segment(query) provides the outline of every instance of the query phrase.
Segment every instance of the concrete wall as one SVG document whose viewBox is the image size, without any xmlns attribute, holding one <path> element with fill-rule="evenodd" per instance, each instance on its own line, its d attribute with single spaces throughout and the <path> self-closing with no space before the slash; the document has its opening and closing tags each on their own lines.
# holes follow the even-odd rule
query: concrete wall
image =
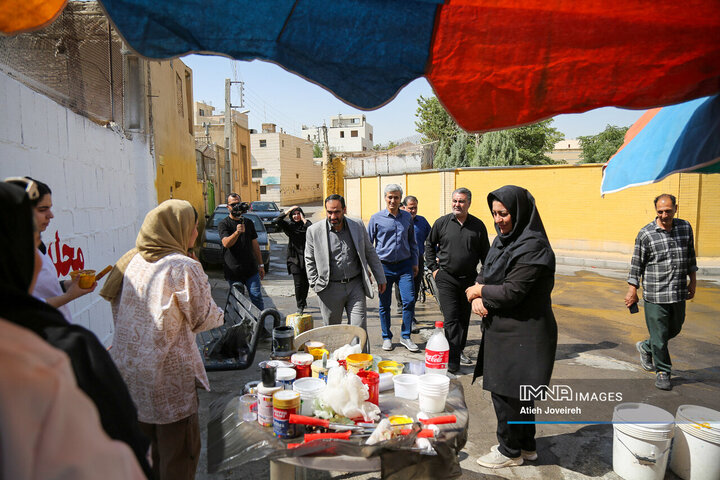
<svg viewBox="0 0 720 480">
<path fill-rule="evenodd" d="M 251 134 L 252 156 L 252 169 L 262 169 L 262 185 L 266 185 L 266 193 L 261 195 L 261 200 L 274 201 L 284 205 L 313 202 L 322 198 L 322 166 L 314 164 L 312 144 L 304 139 L 283 133 L 259 133 Z M 261 141 L 266 145 L 260 148 Z"/>
<path fill-rule="evenodd" d="M 33 91 L 4 74 L 0 75 L 0 178 L 28 175 L 48 183 L 53 191 L 54 218 L 42 237 L 61 271 L 67 273 L 67 257 L 56 258 L 56 247 L 62 252 L 69 246 L 74 257 L 82 250 L 85 268 L 101 269 L 112 264 L 123 254 L 134 246 L 136 236 L 145 214 L 157 204 L 154 184 L 153 159 L 142 134 L 131 139 L 113 130 L 100 126 Z M 109 345 L 112 339 L 113 325 L 109 303 L 93 293 L 68 304 L 75 322 L 92 330 L 104 344 Z"/>
<path fill-rule="evenodd" d="M 507 184 L 515 184 L 528 189 L 534 196 L 553 247 L 561 249 L 611 252 L 631 254 L 638 230 L 655 218 L 653 198 L 661 193 L 670 193 L 678 198 L 678 216 L 689 221 L 695 230 L 697 256 L 720 257 L 720 216 L 716 213 L 720 207 L 720 175 L 675 174 L 658 183 L 628 189 L 601 197 L 599 192 L 602 173 L 602 165 L 553 166 L 478 168 L 405 174 L 404 178 L 408 193 L 419 198 L 419 213 L 432 223 L 440 216 L 449 212 L 451 192 L 458 187 L 468 187 L 474 194 L 470 212 L 480 218 L 492 233 L 492 219 L 485 199 L 489 192 Z M 379 208 L 382 189 L 387 183 L 402 183 L 397 175 L 379 177 L 345 178 L 347 192 L 361 192 L 361 203 L 348 205 L 348 212 L 367 221 Z"/>
<path fill-rule="evenodd" d="M 378 153 L 372 156 L 360 157 L 349 157 L 345 159 L 346 165 L 345 170 L 348 177 L 397 174 L 412 172 L 418 172 L 422 170 L 423 154 L 421 152 L 406 154 Z"/>
<path fill-rule="evenodd" d="M 156 159 L 156 182 L 158 203 L 171 198 L 187 200 L 195 207 L 199 214 L 199 229 L 204 228 L 204 219 L 205 204 L 202 185 L 197 176 L 195 149 L 192 90 L 192 71 L 179 60 L 175 59 L 170 61 L 148 61 L 150 73 L 149 96 L 154 138 L 154 147 Z"/>
</svg>

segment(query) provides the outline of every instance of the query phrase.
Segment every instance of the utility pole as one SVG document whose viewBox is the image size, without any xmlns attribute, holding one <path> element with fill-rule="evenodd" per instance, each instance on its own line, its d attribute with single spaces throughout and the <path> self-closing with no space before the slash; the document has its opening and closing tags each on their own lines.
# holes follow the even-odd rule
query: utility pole
<svg viewBox="0 0 720 480">
<path fill-rule="evenodd" d="M 232 110 L 233 106 L 231 100 L 231 84 L 240 84 L 240 108 L 243 108 L 244 98 L 244 83 L 240 81 L 231 81 L 228 77 L 225 80 L 225 100 L 224 123 L 225 160 L 225 181 L 227 189 L 226 195 L 234 191 L 232 173 L 232 151 L 234 151 L 232 117 Z"/>
</svg>

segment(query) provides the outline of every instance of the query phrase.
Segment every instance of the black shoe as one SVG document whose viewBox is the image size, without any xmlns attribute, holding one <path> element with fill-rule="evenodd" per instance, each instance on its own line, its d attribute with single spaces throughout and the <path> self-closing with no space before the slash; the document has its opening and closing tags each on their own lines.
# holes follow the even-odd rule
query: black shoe
<svg viewBox="0 0 720 480">
<path fill-rule="evenodd" d="M 461 353 L 460 356 L 460 364 L 463 365 L 473 365 L 473 361 L 466 355 L 463 353 Z"/>
<path fill-rule="evenodd" d="M 655 371 L 653 363 L 652 354 L 645 351 L 642 345 L 644 341 L 640 341 L 636 343 L 636 348 L 640 355 L 640 363 L 643 369 L 647 371 Z"/>
<path fill-rule="evenodd" d="M 670 378 L 670 374 L 666 372 L 658 371 L 656 377 L 655 386 L 659 389 L 668 391 L 672 389 Z"/>
<path fill-rule="evenodd" d="M 455 374 L 460 370 L 460 366 L 459 364 L 455 364 L 449 363 L 448 366 L 448 372 L 451 373 Z"/>
</svg>

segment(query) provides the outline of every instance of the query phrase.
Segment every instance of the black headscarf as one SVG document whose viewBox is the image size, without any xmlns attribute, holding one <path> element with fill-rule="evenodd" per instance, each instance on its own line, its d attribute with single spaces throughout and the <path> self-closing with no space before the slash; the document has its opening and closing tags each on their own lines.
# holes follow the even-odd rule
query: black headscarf
<svg viewBox="0 0 720 480">
<path fill-rule="evenodd" d="M 502 234 L 497 224 L 495 224 L 497 235 L 493 243 L 483 266 L 483 281 L 487 284 L 502 284 L 508 269 L 521 257 L 521 264 L 539 265 L 546 266 L 554 272 L 555 268 L 555 257 L 551 247 L 533 197 L 526 189 L 516 186 L 508 185 L 492 192 L 486 197 L 491 211 L 494 199 L 504 204 L 511 216 L 512 222 L 512 230 L 506 234 Z"/>
<path fill-rule="evenodd" d="M 34 272 L 35 255 L 32 211 L 25 192 L 19 187 L 0 182 L 0 245 L 3 253 L 0 257 L 0 317 L 34 332 L 52 346 L 66 353 L 69 357 L 78 386 L 91 399 L 98 411 L 103 429 L 110 438 L 124 442 L 131 448 L 148 478 L 152 478 L 152 472 L 146 458 L 149 442 L 139 429 L 136 410 L 123 379 L 105 348 L 93 333 L 79 325 L 69 324 L 58 310 L 30 295 L 28 291 Z"/>
<path fill-rule="evenodd" d="M 0 185 L 0 233 L 0 247 L 3 253 L 0 263 L 0 289 L 27 294 L 33 277 L 35 254 L 32 220 L 33 216 L 30 201 L 22 188 L 3 182 Z"/>
<path fill-rule="evenodd" d="M 301 207 L 297 207 L 288 213 L 288 217 L 292 223 L 293 222 L 295 221 L 292 218 L 294 214 L 294 213 L 299 211 L 303 216 L 304 218 L 304 212 Z M 294 222 L 297 223 L 303 223 L 302 220 L 299 222 Z"/>
</svg>

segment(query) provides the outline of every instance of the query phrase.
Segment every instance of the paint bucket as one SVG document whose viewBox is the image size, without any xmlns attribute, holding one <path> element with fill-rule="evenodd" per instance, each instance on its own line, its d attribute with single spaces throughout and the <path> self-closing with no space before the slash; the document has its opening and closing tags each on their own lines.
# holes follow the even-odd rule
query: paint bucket
<svg viewBox="0 0 720 480">
<path fill-rule="evenodd" d="M 613 469 L 618 475 L 627 480 L 662 480 L 665 475 L 674 428 L 674 418 L 669 412 L 651 405 L 640 403 L 623 403 L 615 407 L 613 417 L 614 436 L 613 443 Z"/>
<path fill-rule="evenodd" d="M 377 365 L 379 373 L 384 373 L 388 372 L 394 375 L 402 374 L 404 368 L 404 364 L 390 360 L 385 360 L 384 361 L 380 361 Z"/>
<path fill-rule="evenodd" d="M 368 369 L 372 366 L 373 358 L 370 354 L 359 353 L 357 354 L 351 354 L 346 357 L 346 366 L 348 371 L 357 374 L 359 371 Z"/>
<path fill-rule="evenodd" d="M 286 390 L 281 390 L 273 394 L 273 432 L 275 436 L 282 438 L 295 438 L 298 434 L 298 429 L 296 424 L 290 424 L 289 419 L 290 415 L 299 413 L 301 400 L 298 392 Z"/>
<path fill-rule="evenodd" d="M 274 327 L 272 334 L 273 344 L 273 355 L 279 357 L 287 357 L 291 355 L 295 352 L 294 345 L 294 328 L 289 326 Z"/>
<path fill-rule="evenodd" d="M 336 360 L 327 360 L 326 367 L 323 367 L 323 360 L 317 360 L 312 363 L 311 368 L 313 378 L 319 378 L 326 382 L 327 382 L 327 376 L 329 369 L 340 365 Z"/>
<path fill-rule="evenodd" d="M 312 355 L 315 360 L 322 360 L 322 359 L 324 355 L 328 357 L 330 356 L 330 355 L 329 351 L 324 348 L 312 348 L 307 352 Z"/>
<path fill-rule="evenodd" d="M 314 358 L 311 354 L 307 353 L 296 353 L 291 356 L 291 362 L 295 367 L 297 374 L 296 378 L 301 379 L 299 378 L 309 377 L 312 375 L 311 370 L 311 365 L 314 360 Z"/>
<path fill-rule="evenodd" d="M 258 386 L 257 399 L 258 404 L 257 411 L 257 418 L 260 425 L 264 427 L 273 427 L 273 396 L 275 392 L 282 390 L 282 385 L 267 387 L 261 384 Z"/>
<path fill-rule="evenodd" d="M 379 405 L 379 375 L 377 372 L 369 371 L 361 371 L 357 374 L 361 379 L 363 384 L 367 385 L 369 395 L 368 402 Z"/>
<path fill-rule="evenodd" d="M 285 390 L 292 390 L 292 385 L 296 379 L 297 371 L 293 368 L 278 368 L 276 372 L 276 377 L 277 385 L 281 385 Z"/>
<path fill-rule="evenodd" d="M 296 380 L 292 389 L 300 394 L 301 401 L 300 414 L 307 416 L 313 416 L 315 398 L 327 387 L 325 381 L 319 378 L 307 377 Z"/>
<path fill-rule="evenodd" d="M 670 468 L 677 476 L 684 480 L 715 480 L 720 479 L 720 412 L 705 407 L 690 405 L 682 405 L 677 409 L 675 436 L 671 453 Z"/>
</svg>

